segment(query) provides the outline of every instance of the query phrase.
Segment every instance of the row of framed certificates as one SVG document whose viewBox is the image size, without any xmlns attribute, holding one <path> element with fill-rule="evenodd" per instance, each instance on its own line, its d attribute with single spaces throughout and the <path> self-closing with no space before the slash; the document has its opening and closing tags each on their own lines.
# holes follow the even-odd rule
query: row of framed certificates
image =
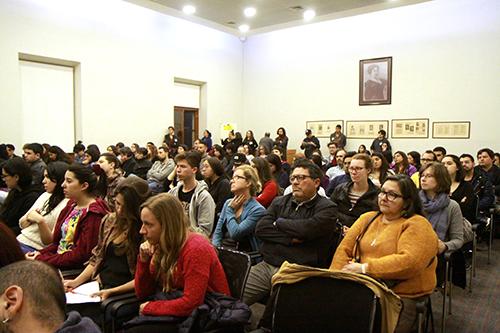
<svg viewBox="0 0 500 333">
<path fill-rule="evenodd" d="M 370 138 L 375 138 L 380 130 L 386 130 L 387 136 L 385 137 L 412 139 L 429 138 L 429 118 L 422 118 L 418 119 L 391 119 L 391 131 L 389 131 L 389 120 L 358 120 L 346 121 L 344 127 L 344 120 L 306 121 L 306 128 L 311 129 L 313 134 L 317 137 L 329 137 L 335 130 L 336 125 L 340 124 L 343 129 L 343 133 L 349 138 L 357 138 L 361 139 Z M 437 121 L 432 123 L 432 138 L 437 139 L 466 139 L 470 138 L 470 133 L 471 121 Z"/>
</svg>

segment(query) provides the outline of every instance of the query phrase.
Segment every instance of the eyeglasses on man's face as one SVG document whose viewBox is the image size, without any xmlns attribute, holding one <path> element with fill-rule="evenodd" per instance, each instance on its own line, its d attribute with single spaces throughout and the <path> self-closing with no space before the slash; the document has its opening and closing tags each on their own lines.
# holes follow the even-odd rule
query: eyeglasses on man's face
<svg viewBox="0 0 500 333">
<path fill-rule="evenodd" d="M 296 182 L 294 181 L 300 182 L 304 181 L 307 178 L 312 178 L 311 176 L 307 175 L 291 175 L 289 179 L 291 183 Z"/>
<path fill-rule="evenodd" d="M 238 181 L 236 180 L 240 179 L 246 180 L 246 177 L 238 175 L 233 175 L 233 177 L 231 179 L 234 181 Z"/>
</svg>

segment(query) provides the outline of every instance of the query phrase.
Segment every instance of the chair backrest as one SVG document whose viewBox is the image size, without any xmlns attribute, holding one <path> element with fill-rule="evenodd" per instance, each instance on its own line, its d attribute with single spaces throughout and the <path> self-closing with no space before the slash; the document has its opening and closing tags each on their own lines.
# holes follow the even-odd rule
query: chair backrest
<svg viewBox="0 0 500 333">
<path fill-rule="evenodd" d="M 244 290 L 251 266 L 250 256 L 245 253 L 221 247 L 217 247 L 219 259 L 224 269 L 231 293 L 232 296 L 241 300 L 242 299 Z"/>
<path fill-rule="evenodd" d="M 273 332 L 285 332 L 289 333 L 302 332 L 340 332 L 344 333 L 355 332 L 380 332 L 380 309 L 377 297 L 369 288 L 362 284 L 353 281 L 324 277 L 311 277 L 293 284 L 282 284 L 278 286 L 273 311 Z"/>
</svg>

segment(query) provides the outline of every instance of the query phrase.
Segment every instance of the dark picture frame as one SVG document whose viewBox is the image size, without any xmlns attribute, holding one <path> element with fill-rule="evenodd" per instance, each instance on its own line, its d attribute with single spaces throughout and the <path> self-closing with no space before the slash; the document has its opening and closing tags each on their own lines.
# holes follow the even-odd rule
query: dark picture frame
<svg viewBox="0 0 500 333">
<path fill-rule="evenodd" d="M 392 86 L 392 57 L 383 57 L 381 58 L 377 58 L 360 60 L 359 65 L 359 105 L 378 105 L 391 104 Z"/>
</svg>

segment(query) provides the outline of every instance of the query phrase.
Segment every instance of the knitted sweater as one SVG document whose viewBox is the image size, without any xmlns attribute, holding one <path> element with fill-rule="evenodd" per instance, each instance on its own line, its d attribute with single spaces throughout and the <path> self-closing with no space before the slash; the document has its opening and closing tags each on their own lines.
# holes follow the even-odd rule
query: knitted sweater
<svg viewBox="0 0 500 333">
<path fill-rule="evenodd" d="M 42 242 L 39 230 L 38 224 L 32 223 L 27 227 L 21 230 L 21 234 L 17 238 L 19 242 L 25 244 L 38 250 L 44 248 L 46 245 Z M 44 216 L 45 222 L 51 231 L 53 230 L 60 213 L 67 206 L 68 199 L 63 199 L 51 212 Z M 43 209 L 46 203 L 50 198 L 52 194 L 45 191 L 36 201 L 33 205 L 20 220 L 24 220 L 31 211 L 39 210 L 43 216 L 46 212 Z"/>
<path fill-rule="evenodd" d="M 367 263 L 368 265 L 366 273 L 372 277 L 387 280 L 398 280 L 398 284 L 393 287 L 393 291 L 401 297 L 416 298 L 424 295 L 431 294 L 436 285 L 436 257 L 438 246 L 438 239 L 430 223 L 423 216 L 415 215 L 407 219 L 403 218 L 387 223 L 382 223 L 382 214 L 369 225 L 359 244 L 360 248 L 361 263 Z M 369 212 L 361 216 L 351 227 L 335 253 L 330 269 L 340 270 L 353 259 L 356 240 L 377 212 Z"/>
<path fill-rule="evenodd" d="M 142 315 L 163 316 L 188 316 L 197 307 L 203 303 L 206 291 L 217 292 L 230 295 L 229 289 L 226 277 L 222 266 L 213 247 L 205 237 L 196 233 L 190 233 L 181 251 L 177 262 L 177 266 L 173 278 L 173 287 L 184 291 L 183 296 L 179 298 L 171 300 L 150 301 L 144 308 Z M 156 274 L 150 261 L 145 263 L 138 259 L 135 277 L 135 291 L 138 298 L 144 298 L 153 295 L 158 289 L 162 290 L 163 283 L 155 279 Z"/>
</svg>

